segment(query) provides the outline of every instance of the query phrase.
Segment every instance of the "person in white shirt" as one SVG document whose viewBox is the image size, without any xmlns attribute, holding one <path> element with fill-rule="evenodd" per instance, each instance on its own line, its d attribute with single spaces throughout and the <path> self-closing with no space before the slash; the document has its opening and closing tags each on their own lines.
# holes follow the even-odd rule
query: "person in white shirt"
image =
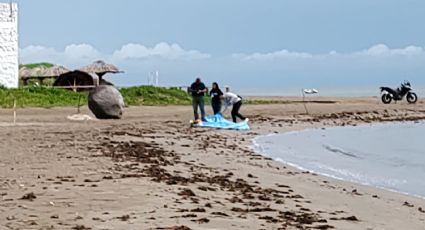
<svg viewBox="0 0 425 230">
<path fill-rule="evenodd" d="M 222 113 L 224 113 L 228 107 L 232 106 L 232 110 L 231 113 L 233 121 L 234 122 L 236 123 L 237 119 L 237 117 L 241 119 L 242 120 L 247 121 L 249 120 L 239 113 L 239 111 L 242 105 L 242 98 L 239 96 L 235 94 L 230 92 L 226 92 L 223 96 L 224 102 L 224 108 L 222 111 Z"/>
</svg>

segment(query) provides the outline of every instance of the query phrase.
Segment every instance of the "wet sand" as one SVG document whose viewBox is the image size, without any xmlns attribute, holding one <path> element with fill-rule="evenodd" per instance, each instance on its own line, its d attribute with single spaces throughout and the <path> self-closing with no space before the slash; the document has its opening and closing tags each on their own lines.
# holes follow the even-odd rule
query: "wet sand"
<svg viewBox="0 0 425 230">
<path fill-rule="evenodd" d="M 421 101 L 415 105 L 400 104 L 383 105 L 375 98 L 315 98 L 329 103 L 308 103 L 309 115 L 305 114 L 305 109 L 301 103 L 291 103 L 286 100 L 300 100 L 300 98 L 275 98 L 286 102 L 274 105 L 244 105 L 241 111 L 250 118 L 252 130 L 241 132 L 237 131 L 191 128 L 188 122 L 192 117 L 191 107 L 181 106 L 157 107 L 128 107 L 122 120 L 98 121 L 70 121 L 65 118 L 75 112 L 76 108 L 32 109 L 18 109 L 18 125 L 10 125 L 13 119 L 11 110 L 0 109 L 0 195 L 0 229 L 272 229 L 422 229 L 425 224 L 425 200 L 396 193 L 332 179 L 301 171 L 259 155 L 252 148 L 252 139 L 258 135 L 317 127 L 352 125 L 374 122 L 425 120 L 425 104 Z M 83 113 L 92 115 L 84 108 Z"/>
</svg>

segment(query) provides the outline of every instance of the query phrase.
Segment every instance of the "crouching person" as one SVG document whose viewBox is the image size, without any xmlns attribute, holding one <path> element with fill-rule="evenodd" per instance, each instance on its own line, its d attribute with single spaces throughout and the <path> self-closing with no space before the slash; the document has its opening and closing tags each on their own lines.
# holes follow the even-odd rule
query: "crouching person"
<svg viewBox="0 0 425 230">
<path fill-rule="evenodd" d="M 241 120 L 248 121 L 248 119 L 239 113 L 239 111 L 242 105 L 242 98 L 236 94 L 230 92 L 226 92 L 223 96 L 224 102 L 224 108 L 222 112 L 223 114 L 227 109 L 228 107 L 232 106 L 232 110 L 231 113 L 234 124 L 235 123 L 237 122 L 237 117 L 241 119 Z"/>
</svg>

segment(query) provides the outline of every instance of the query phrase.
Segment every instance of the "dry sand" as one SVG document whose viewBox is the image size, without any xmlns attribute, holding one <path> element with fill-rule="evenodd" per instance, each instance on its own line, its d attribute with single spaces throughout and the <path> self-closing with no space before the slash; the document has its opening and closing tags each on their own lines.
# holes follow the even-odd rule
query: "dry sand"
<svg viewBox="0 0 425 230">
<path fill-rule="evenodd" d="M 383 105 L 375 98 L 318 98 L 324 101 L 335 101 L 335 103 L 308 103 L 310 115 L 305 115 L 302 104 L 294 103 L 243 106 L 241 111 L 251 119 L 252 130 L 241 132 L 237 131 L 190 128 L 188 122 L 192 115 L 191 108 L 180 106 L 158 107 L 127 107 L 123 120 L 95 121 L 70 121 L 65 118 L 76 110 L 72 108 L 37 109 L 18 109 L 18 123 L 11 126 L 12 110 L 0 110 L 0 195 L 0 229 L 167 229 L 164 227 L 181 226 L 172 229 L 425 229 L 425 200 L 400 194 L 328 178 L 295 169 L 262 156 L 252 150 L 252 140 L 256 135 L 317 127 L 324 127 L 386 121 L 425 120 L 425 104 L 421 101 L 415 105 L 400 104 Z"/>
</svg>

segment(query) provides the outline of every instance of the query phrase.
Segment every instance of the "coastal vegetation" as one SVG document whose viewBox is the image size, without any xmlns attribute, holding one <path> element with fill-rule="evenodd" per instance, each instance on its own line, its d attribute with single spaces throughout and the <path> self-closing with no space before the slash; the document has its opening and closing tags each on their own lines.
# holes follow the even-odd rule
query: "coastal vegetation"
<svg viewBox="0 0 425 230">
<path fill-rule="evenodd" d="M 31 86 L 27 87 L 22 87 L 15 89 L 8 89 L 4 87 L 0 87 L 0 108 L 12 108 L 15 101 L 16 102 L 16 106 L 21 108 L 28 107 L 39 107 L 46 108 L 55 107 L 74 106 L 87 104 L 87 93 L 79 93 L 68 90 L 39 86 Z M 176 88 L 168 88 L 149 86 L 138 86 L 136 87 L 121 88 L 120 91 L 123 96 L 127 106 L 150 105 L 187 105 L 191 103 L 191 97 L 187 92 Z"/>
<path fill-rule="evenodd" d="M 9 89 L 4 87 L 0 87 L 0 108 L 12 108 L 15 101 L 17 107 L 21 108 L 30 107 L 40 107 L 44 108 L 72 106 L 83 105 L 87 105 L 87 93 L 75 92 L 68 90 L 49 87 L 32 85 L 27 87 L 20 87 L 16 89 Z M 126 106 L 139 106 L 144 105 L 149 106 L 158 105 L 162 106 L 171 105 L 191 105 L 191 96 L 183 89 L 174 87 L 168 88 L 164 87 L 144 86 L 135 86 L 133 87 L 127 87 L 119 89 L 124 99 Z M 302 103 L 301 99 L 297 101 L 285 100 L 259 99 L 254 99 L 244 98 L 244 104 L 281 104 Z M 336 103 L 333 101 L 322 101 L 310 100 L 306 103 Z M 209 104 L 210 100 L 207 96 L 205 99 L 206 104 Z"/>
<path fill-rule="evenodd" d="M 40 62 L 42 63 L 36 63 L 24 64 L 20 64 L 19 67 L 20 68 L 34 69 L 40 67 L 49 68 L 54 66 L 53 64 L 45 62 Z"/>
<path fill-rule="evenodd" d="M 67 90 L 60 89 L 50 88 L 39 86 L 31 86 L 27 87 L 22 87 L 15 89 L 8 89 L 4 87 L 0 87 L 0 108 L 12 108 L 16 102 L 16 107 L 22 108 L 27 107 L 38 107 L 47 108 L 54 107 L 73 106 L 77 106 L 79 99 L 81 104 L 85 104 L 87 100 L 85 95 L 71 91 Z"/>
<path fill-rule="evenodd" d="M 52 87 L 54 79 L 47 79 L 40 83 L 37 78 L 27 80 L 26 85 L 21 83 L 21 87 L 14 89 L 10 89 L 0 86 L 0 108 L 11 108 L 15 106 L 19 108 L 32 107 L 40 107 L 45 108 L 83 105 L 87 105 L 87 92 L 74 92 L 69 90 L 54 88 Z M 126 106 L 137 106 L 146 105 L 150 106 L 157 105 L 189 105 L 193 102 L 190 95 L 184 88 L 170 87 L 138 86 L 126 87 L 119 89 L 124 99 Z M 258 99 L 252 99 L 244 98 L 244 104 L 275 104 L 298 103 L 293 101 Z M 38 63 L 22 64 L 18 67 L 21 69 L 33 70 L 37 68 L 50 68 L 55 64 L 44 62 Z M 210 104 L 210 98 L 206 95 L 205 100 L 206 104 Z"/>
<path fill-rule="evenodd" d="M 191 98 L 189 94 L 185 91 L 178 88 L 173 87 L 169 88 L 162 87 L 146 86 L 133 86 L 135 87 L 121 88 L 120 91 L 124 98 L 125 104 L 130 106 L 147 105 L 187 105 L 191 104 Z"/>
</svg>

